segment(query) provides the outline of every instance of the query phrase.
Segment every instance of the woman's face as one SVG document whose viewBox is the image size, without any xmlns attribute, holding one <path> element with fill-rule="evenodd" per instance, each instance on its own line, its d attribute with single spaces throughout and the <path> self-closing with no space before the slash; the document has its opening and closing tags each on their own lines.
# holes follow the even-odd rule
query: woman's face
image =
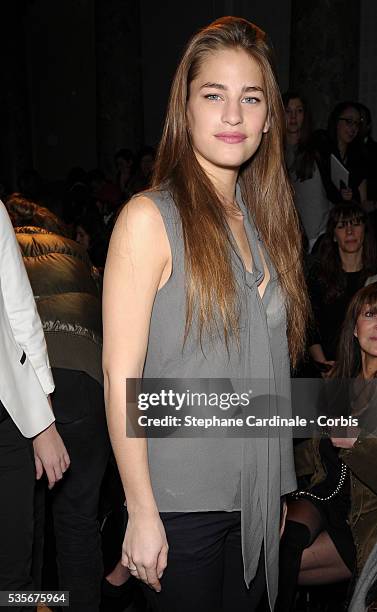
<svg viewBox="0 0 377 612">
<path fill-rule="evenodd" d="M 90 245 L 90 237 L 88 233 L 81 226 L 77 226 L 76 233 L 76 241 L 80 244 L 87 250 L 89 249 Z"/>
<path fill-rule="evenodd" d="M 362 250 L 365 233 L 365 223 L 360 219 L 353 218 L 349 219 L 339 219 L 334 231 L 334 241 L 337 242 L 339 250 L 343 253 L 348 254 L 354 253 L 355 254 Z"/>
<path fill-rule="evenodd" d="M 362 355 L 372 358 L 377 358 L 377 304 L 372 305 L 367 304 L 362 307 L 360 314 L 357 319 L 355 327 L 354 334 L 358 339 Z"/>
<path fill-rule="evenodd" d="M 288 103 L 285 109 L 287 130 L 288 134 L 299 135 L 304 121 L 305 113 L 303 104 L 300 98 L 291 98 Z"/>
<path fill-rule="evenodd" d="M 235 171 L 255 153 L 261 141 L 263 133 L 268 131 L 266 94 L 261 71 L 256 61 L 242 50 L 220 50 L 207 55 L 201 65 L 197 75 L 190 85 L 186 112 L 189 131 L 194 152 L 203 169 L 210 175 L 218 173 L 219 169 L 230 169 Z"/>
<path fill-rule="evenodd" d="M 338 144 L 347 146 L 354 140 L 358 133 L 360 124 L 360 114 L 356 108 L 352 107 L 347 107 L 341 114 L 338 119 L 337 124 L 337 134 Z"/>
</svg>

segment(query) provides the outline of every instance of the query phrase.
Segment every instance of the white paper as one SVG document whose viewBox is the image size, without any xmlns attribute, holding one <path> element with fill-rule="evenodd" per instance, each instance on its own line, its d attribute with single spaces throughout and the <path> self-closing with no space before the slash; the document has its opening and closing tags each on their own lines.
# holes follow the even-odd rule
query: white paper
<svg viewBox="0 0 377 612">
<path fill-rule="evenodd" d="M 335 186 L 339 190 L 344 187 L 348 187 L 349 181 L 349 172 L 344 166 L 337 158 L 334 154 L 331 154 L 331 179 Z"/>
</svg>

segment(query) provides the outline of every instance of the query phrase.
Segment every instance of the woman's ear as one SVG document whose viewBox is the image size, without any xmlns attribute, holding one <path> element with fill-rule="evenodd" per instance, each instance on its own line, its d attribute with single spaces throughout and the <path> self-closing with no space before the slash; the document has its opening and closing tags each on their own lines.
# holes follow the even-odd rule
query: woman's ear
<svg viewBox="0 0 377 612">
<path fill-rule="evenodd" d="M 270 122 L 269 118 L 267 118 L 264 125 L 263 129 L 263 133 L 267 133 L 269 131 L 270 127 Z"/>
<path fill-rule="evenodd" d="M 355 326 L 353 334 L 356 338 L 358 338 L 357 331 L 357 327 Z"/>
</svg>

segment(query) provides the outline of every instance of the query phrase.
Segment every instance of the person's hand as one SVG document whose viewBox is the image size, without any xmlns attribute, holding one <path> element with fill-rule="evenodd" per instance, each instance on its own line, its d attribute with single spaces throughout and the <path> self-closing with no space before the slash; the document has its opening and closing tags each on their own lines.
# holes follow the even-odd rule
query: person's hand
<svg viewBox="0 0 377 612">
<path fill-rule="evenodd" d="M 287 503 L 285 497 L 284 497 L 281 514 L 280 525 L 280 530 L 279 537 L 281 538 L 284 532 L 287 514 Z"/>
<path fill-rule="evenodd" d="M 48 486 L 50 490 L 56 482 L 62 479 L 63 475 L 70 465 L 70 459 L 62 439 L 56 429 L 55 423 L 52 423 L 49 427 L 39 434 L 33 440 L 34 453 L 36 472 L 36 479 L 39 480 L 45 470 L 48 481 Z"/>
<path fill-rule="evenodd" d="M 340 190 L 341 195 L 343 200 L 348 201 L 352 200 L 353 196 L 353 192 L 352 189 L 348 188 L 344 188 Z"/>
<path fill-rule="evenodd" d="M 326 378 L 330 377 L 334 366 L 336 362 L 333 360 L 324 360 L 320 363 L 326 364 L 325 365 L 329 366 L 329 369 L 326 371 L 321 372 L 321 374 L 322 378 Z"/>
<path fill-rule="evenodd" d="M 357 437 L 338 438 L 334 437 L 330 437 L 330 439 L 334 447 L 340 448 L 349 449 L 353 447 L 357 439 Z"/>
<path fill-rule="evenodd" d="M 156 591 L 160 593 L 161 589 L 160 580 L 167 565 L 168 545 L 164 527 L 158 513 L 140 513 L 128 515 L 129 517 L 122 550 L 122 565 L 128 568 L 132 576 L 136 577 L 146 583 Z"/>
</svg>

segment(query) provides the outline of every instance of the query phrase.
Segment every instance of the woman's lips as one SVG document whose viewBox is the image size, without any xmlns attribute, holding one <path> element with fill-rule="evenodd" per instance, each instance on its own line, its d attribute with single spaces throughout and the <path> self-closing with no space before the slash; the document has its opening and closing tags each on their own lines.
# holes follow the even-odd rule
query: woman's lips
<svg viewBox="0 0 377 612">
<path fill-rule="evenodd" d="M 231 144 L 236 144 L 242 142 L 246 139 L 246 135 L 241 133 L 233 132 L 223 132 L 225 133 L 221 133 L 215 134 L 215 137 L 220 140 L 226 143 Z"/>
</svg>

